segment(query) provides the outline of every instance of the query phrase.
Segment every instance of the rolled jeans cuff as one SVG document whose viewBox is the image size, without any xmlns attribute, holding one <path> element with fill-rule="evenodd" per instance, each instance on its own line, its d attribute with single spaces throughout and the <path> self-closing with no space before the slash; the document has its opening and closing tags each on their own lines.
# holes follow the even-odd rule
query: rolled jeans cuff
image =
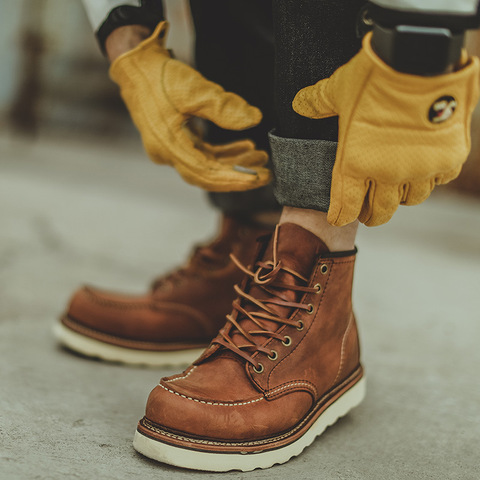
<svg viewBox="0 0 480 480">
<path fill-rule="evenodd" d="M 273 130 L 269 135 L 274 173 L 274 193 L 277 200 L 282 206 L 287 206 L 310 209 L 327 212 L 329 207 L 332 172 L 336 156 L 337 142 L 325 140 L 316 140 L 278 137 Z"/>
</svg>

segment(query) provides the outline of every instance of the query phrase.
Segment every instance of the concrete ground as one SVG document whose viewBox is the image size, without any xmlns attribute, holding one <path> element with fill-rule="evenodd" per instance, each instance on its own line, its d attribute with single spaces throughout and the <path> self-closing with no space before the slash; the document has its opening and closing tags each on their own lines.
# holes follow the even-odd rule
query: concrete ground
<svg viewBox="0 0 480 480">
<path fill-rule="evenodd" d="M 130 445 L 137 420 L 142 416 L 146 397 L 161 376 L 174 373 L 174 369 L 148 370 L 101 363 L 72 355 L 57 346 L 50 331 L 73 290 L 82 282 L 139 293 L 153 276 L 183 261 L 193 241 L 205 240 L 215 230 L 216 218 L 200 191 L 182 183 L 173 170 L 148 163 L 137 143 L 99 144 L 89 140 L 46 139 L 32 144 L 0 137 L 0 346 L 1 360 L 0 415 L 0 479 L 163 479 L 212 478 L 218 475 L 185 471 L 150 461 L 137 454 Z M 222 478 L 257 479 L 289 478 L 302 479 L 448 479 L 480 479 L 480 202 L 442 191 L 417 208 L 401 208 L 391 223 L 381 228 L 361 229 L 358 240 L 359 252 L 355 286 L 355 304 L 363 342 L 363 357 L 368 379 L 368 394 L 364 403 L 332 427 L 297 459 L 265 471 L 223 473 Z"/>
</svg>

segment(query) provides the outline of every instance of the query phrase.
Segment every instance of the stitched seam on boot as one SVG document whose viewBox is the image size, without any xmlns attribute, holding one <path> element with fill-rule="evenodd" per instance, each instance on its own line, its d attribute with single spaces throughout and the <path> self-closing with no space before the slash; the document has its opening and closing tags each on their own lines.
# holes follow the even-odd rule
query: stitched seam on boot
<svg viewBox="0 0 480 480">
<path fill-rule="evenodd" d="M 181 394 L 170 389 L 160 384 L 159 386 L 170 393 L 174 394 L 183 398 L 200 403 L 215 406 L 228 406 L 226 407 L 235 406 L 239 406 L 248 405 L 259 401 L 264 400 L 264 397 L 259 397 L 259 398 L 244 402 L 228 403 L 216 402 L 212 402 L 198 399 Z"/>
<path fill-rule="evenodd" d="M 165 383 L 174 382 L 174 381 L 184 379 L 191 375 L 193 371 L 197 368 L 197 366 L 193 366 L 193 368 L 186 374 L 182 376 L 178 376 L 172 379 L 167 380 L 163 380 Z"/>
<path fill-rule="evenodd" d="M 316 399 L 318 396 L 318 392 L 315 386 L 312 384 L 308 382 L 304 381 L 299 381 L 297 382 L 291 382 L 286 384 L 282 386 L 277 387 L 274 389 L 266 393 L 267 396 L 273 396 L 282 391 L 291 387 L 303 386 L 307 387 L 309 391 L 313 391 Z"/>
<path fill-rule="evenodd" d="M 294 434 L 304 426 L 316 412 L 314 408 L 308 416 L 304 418 L 302 422 L 286 433 L 275 437 L 262 440 L 247 442 L 237 442 L 239 443 L 212 441 L 191 438 L 174 434 L 161 429 L 154 426 L 148 419 L 144 418 L 141 423 L 148 429 L 165 436 L 187 442 L 207 445 L 220 446 L 235 446 L 239 447 L 244 446 L 250 446 L 261 445 L 276 442 Z M 333 390 L 330 394 L 334 394 L 335 390 L 339 390 L 356 375 L 357 371 L 356 371 Z"/>
<path fill-rule="evenodd" d="M 355 263 L 355 259 L 351 259 L 353 260 L 343 261 L 336 261 L 332 262 L 332 267 L 335 263 L 335 265 L 343 264 L 346 264 Z"/>
<path fill-rule="evenodd" d="M 338 371 L 336 376 L 332 384 L 333 385 L 334 385 L 340 376 L 340 375 L 342 371 L 345 359 L 345 345 L 347 337 L 353 325 L 353 314 L 351 314 L 349 322 L 346 329 L 342 340 L 341 353 L 341 357 Z"/>
</svg>

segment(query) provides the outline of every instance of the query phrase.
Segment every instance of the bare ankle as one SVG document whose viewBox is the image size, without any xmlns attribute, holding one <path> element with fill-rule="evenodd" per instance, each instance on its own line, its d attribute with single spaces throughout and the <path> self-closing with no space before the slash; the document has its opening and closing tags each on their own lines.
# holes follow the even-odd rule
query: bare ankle
<svg viewBox="0 0 480 480">
<path fill-rule="evenodd" d="M 279 224 L 288 223 L 294 223 L 308 230 L 320 238 L 326 245 L 330 251 L 344 251 L 353 250 L 355 245 L 355 239 L 358 226 L 358 220 L 352 223 L 342 227 L 331 226 L 327 221 L 327 213 L 309 209 L 303 209 L 292 207 L 284 207 L 280 219 Z"/>
</svg>

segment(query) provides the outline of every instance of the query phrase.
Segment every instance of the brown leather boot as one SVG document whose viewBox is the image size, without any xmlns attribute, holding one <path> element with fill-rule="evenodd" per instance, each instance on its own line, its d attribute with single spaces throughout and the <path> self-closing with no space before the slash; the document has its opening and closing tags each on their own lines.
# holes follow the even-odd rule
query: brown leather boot
<svg viewBox="0 0 480 480">
<path fill-rule="evenodd" d="M 210 243 L 197 247 L 186 265 L 155 281 L 150 292 L 143 296 L 131 296 L 106 292 L 90 287 L 83 287 L 74 294 L 67 311 L 56 326 L 55 333 L 60 342 L 71 349 L 82 354 L 108 360 L 131 364 L 142 364 L 154 366 L 182 364 L 189 363 L 197 358 L 226 321 L 225 316 L 230 312 L 235 293 L 232 286 L 244 277 L 229 257 L 232 252 L 247 264 L 253 262 L 257 246 L 256 238 L 271 232 L 265 228 L 251 225 L 224 215 L 219 236 Z"/>
<path fill-rule="evenodd" d="M 358 335 L 351 302 L 351 293 L 355 252 L 331 253 L 315 235 L 295 224 L 284 224 L 277 228 L 273 239 L 252 268 L 241 266 L 248 278 L 237 291 L 238 296 L 228 322 L 201 357 L 182 374 L 162 379 L 149 397 L 144 418 L 139 422 L 133 446 L 145 456 L 177 466 L 208 471 L 251 470 L 285 462 L 297 455 L 330 425 L 362 401 L 365 391 L 365 383 L 359 357 Z"/>
</svg>

